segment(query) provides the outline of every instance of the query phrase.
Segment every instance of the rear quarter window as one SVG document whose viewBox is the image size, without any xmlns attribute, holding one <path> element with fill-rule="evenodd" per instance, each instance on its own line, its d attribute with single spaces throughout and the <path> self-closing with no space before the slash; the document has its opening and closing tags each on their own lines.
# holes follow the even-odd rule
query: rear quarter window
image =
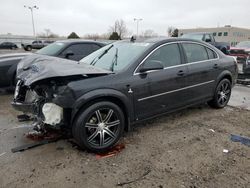
<svg viewBox="0 0 250 188">
<path fill-rule="evenodd" d="M 218 57 L 216 53 L 212 50 L 208 48 L 206 48 L 208 55 L 209 59 L 216 59 Z"/>
</svg>

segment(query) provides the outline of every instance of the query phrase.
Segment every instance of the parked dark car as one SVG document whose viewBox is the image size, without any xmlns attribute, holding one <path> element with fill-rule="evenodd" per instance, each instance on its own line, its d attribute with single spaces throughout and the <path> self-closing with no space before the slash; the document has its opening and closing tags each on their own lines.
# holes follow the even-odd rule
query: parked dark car
<svg viewBox="0 0 250 188">
<path fill-rule="evenodd" d="M 230 44 L 225 42 L 216 42 L 216 41 L 212 33 L 202 33 L 198 32 L 200 33 L 188 33 L 181 36 L 183 38 L 187 38 L 191 39 L 200 40 L 208 43 L 214 46 L 223 52 L 224 54 L 228 55 L 229 53 L 230 48 Z"/>
<path fill-rule="evenodd" d="M 47 46 L 36 52 L 35 53 L 35 54 L 39 54 L 58 57 L 63 58 L 79 61 L 79 60 L 105 45 L 106 45 L 106 43 L 94 41 L 82 40 L 65 40 L 63 41 L 59 41 L 51 44 Z M 0 87 L 7 87 L 15 85 L 16 69 L 17 65 L 20 61 L 23 58 L 28 55 L 31 55 L 31 53 L 18 53 L 14 54 L 0 55 Z"/>
<path fill-rule="evenodd" d="M 18 48 L 18 47 L 15 43 L 9 42 L 4 42 L 0 44 L 0 49 L 14 49 L 14 50 Z"/>
<path fill-rule="evenodd" d="M 231 48 L 230 50 L 230 54 L 231 56 L 235 56 L 237 59 L 238 64 L 239 68 L 239 72 L 242 74 L 250 74 L 250 41 L 245 41 L 238 43 L 236 46 Z"/>
<path fill-rule="evenodd" d="M 28 57 L 22 60 L 18 67 L 18 81 L 12 105 L 16 109 L 28 113 L 33 113 L 39 126 L 50 126 L 56 128 L 68 128 L 79 145 L 92 151 L 104 151 L 114 145 L 120 138 L 125 130 L 129 130 L 132 124 L 166 113 L 200 103 L 206 102 L 213 107 L 222 108 L 226 106 L 231 94 L 231 88 L 235 83 L 237 75 L 237 66 L 235 58 L 225 55 L 211 45 L 199 41 L 177 38 L 171 39 L 153 39 L 137 42 L 122 41 L 107 45 L 86 57 L 79 62 L 74 62 L 53 57 L 47 57 L 36 55 L 36 59 Z"/>
</svg>

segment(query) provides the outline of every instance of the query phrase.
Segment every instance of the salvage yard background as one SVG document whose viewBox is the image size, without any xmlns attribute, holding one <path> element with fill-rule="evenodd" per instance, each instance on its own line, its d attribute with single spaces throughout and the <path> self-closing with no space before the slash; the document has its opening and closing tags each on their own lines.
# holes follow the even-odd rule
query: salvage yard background
<svg viewBox="0 0 250 188">
<path fill-rule="evenodd" d="M 31 142 L 24 136 L 30 129 L 31 122 L 18 122 L 16 118 L 17 112 L 12 109 L 10 103 L 13 95 L 2 91 L 0 98 L 0 187 L 80 187 L 129 187 L 186 187 L 190 188 L 207 187 L 250 187 L 250 151 L 248 146 L 233 142 L 229 139 L 231 134 L 243 135 L 250 138 L 250 112 L 245 109 L 250 109 L 250 88 L 246 86 L 236 86 L 233 91 L 233 95 L 230 104 L 237 107 L 228 106 L 224 109 L 218 110 L 211 109 L 206 105 L 201 105 L 145 122 L 133 128 L 131 132 L 125 134 L 120 143 L 125 144 L 125 149 L 118 154 L 112 157 L 97 159 L 95 154 L 79 150 L 67 140 L 62 140 L 18 153 L 12 153 L 10 149 Z M 228 154 L 222 151 L 228 149 Z"/>
</svg>

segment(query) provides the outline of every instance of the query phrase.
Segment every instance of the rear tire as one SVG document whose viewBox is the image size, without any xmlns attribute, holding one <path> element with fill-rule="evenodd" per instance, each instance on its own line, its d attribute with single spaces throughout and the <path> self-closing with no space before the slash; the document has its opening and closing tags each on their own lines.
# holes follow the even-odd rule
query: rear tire
<svg viewBox="0 0 250 188">
<path fill-rule="evenodd" d="M 123 133 L 125 125 L 125 120 L 123 111 L 115 104 L 107 101 L 97 102 L 83 110 L 79 114 L 74 122 L 72 129 L 72 133 L 77 143 L 82 149 L 86 149 L 95 152 L 103 152 L 107 150 L 111 147 L 115 145 L 121 137 Z"/>
<path fill-rule="evenodd" d="M 31 46 L 27 46 L 26 49 L 26 51 L 31 51 L 32 49 L 32 47 Z"/>
<path fill-rule="evenodd" d="M 222 79 L 217 86 L 215 91 L 214 96 L 212 100 L 208 102 L 208 105 L 214 108 L 220 109 L 218 108 L 223 108 L 228 104 L 231 94 L 231 86 L 232 86 L 230 81 L 229 80 L 225 78 L 226 79 Z"/>
</svg>

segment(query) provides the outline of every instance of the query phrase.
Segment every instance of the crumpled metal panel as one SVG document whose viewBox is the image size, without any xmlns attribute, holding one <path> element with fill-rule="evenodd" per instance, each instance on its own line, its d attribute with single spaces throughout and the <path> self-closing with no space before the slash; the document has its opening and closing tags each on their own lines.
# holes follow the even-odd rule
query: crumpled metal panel
<svg viewBox="0 0 250 188">
<path fill-rule="evenodd" d="M 32 84 L 37 81 L 49 78 L 70 76 L 79 75 L 102 74 L 108 74 L 112 73 L 111 71 L 95 67 L 84 63 L 80 63 L 76 61 L 68 60 L 60 58 L 43 55 L 35 54 L 33 55 L 27 56 L 18 64 L 17 71 L 17 78 L 22 80 L 24 81 L 24 85 L 28 86 Z"/>
</svg>

